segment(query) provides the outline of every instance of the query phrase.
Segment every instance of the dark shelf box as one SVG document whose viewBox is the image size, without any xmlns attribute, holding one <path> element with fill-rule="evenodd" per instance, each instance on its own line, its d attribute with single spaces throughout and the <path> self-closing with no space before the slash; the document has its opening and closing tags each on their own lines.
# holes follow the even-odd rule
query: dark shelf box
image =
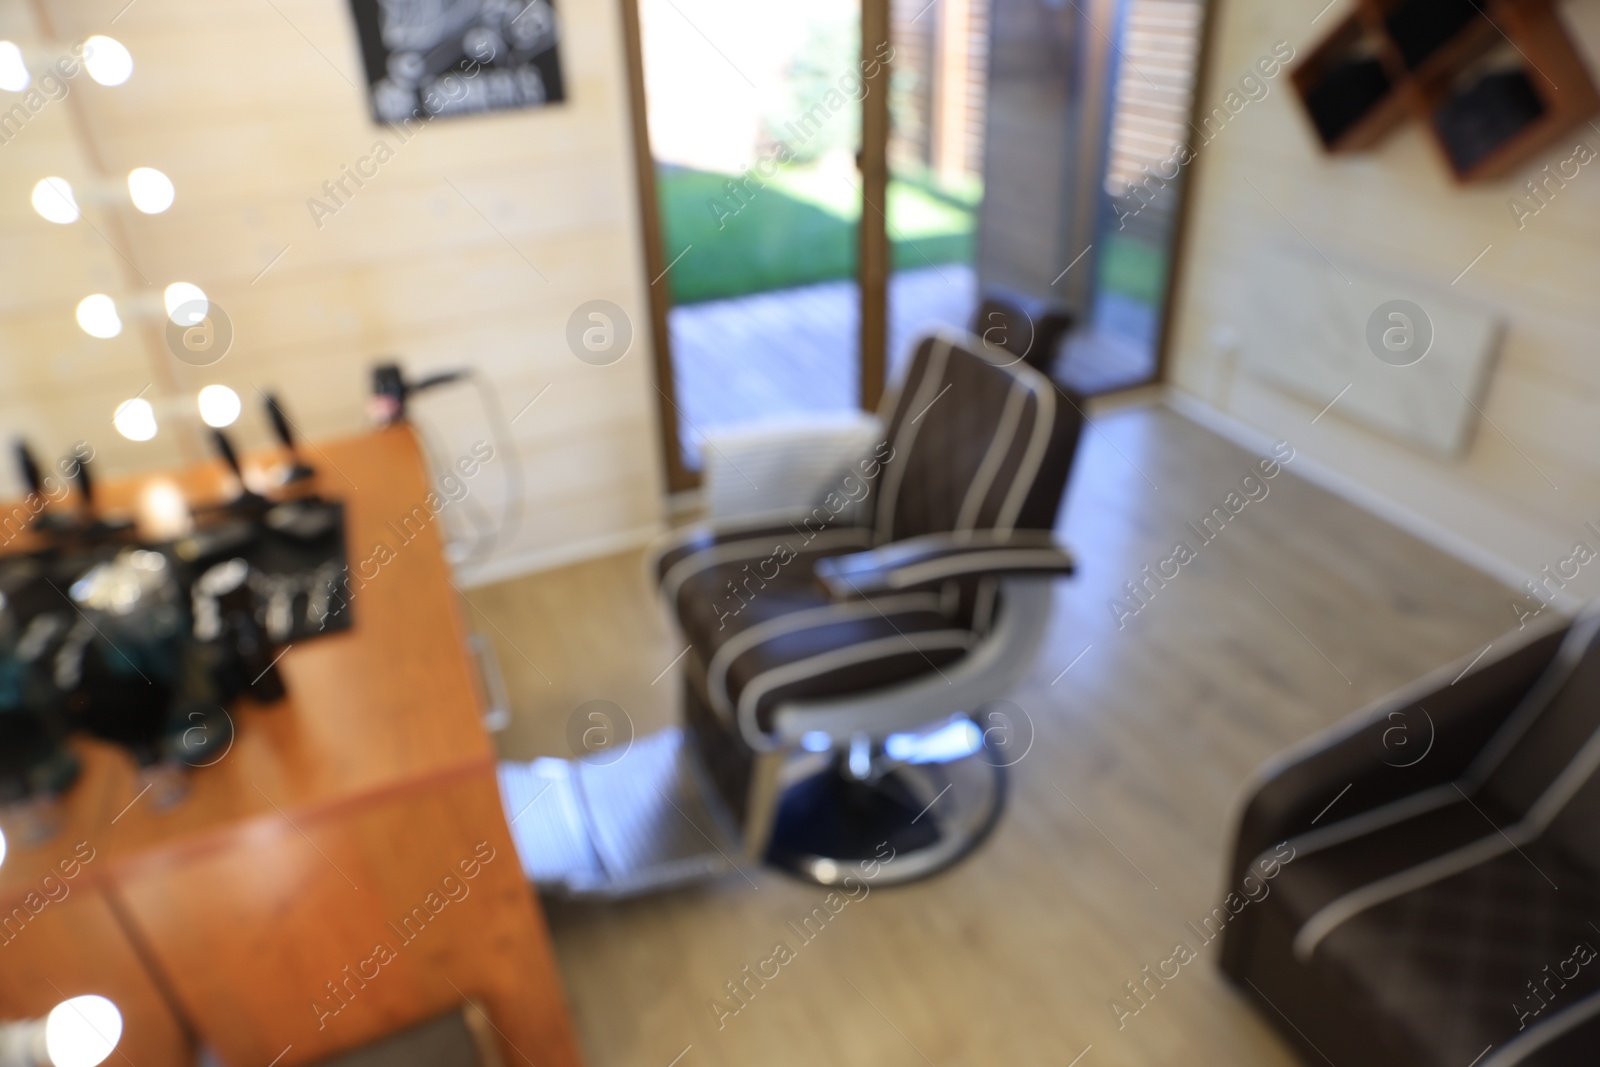
<svg viewBox="0 0 1600 1067">
<path fill-rule="evenodd" d="M 1544 115 L 1547 108 L 1525 70 L 1518 68 L 1486 73 L 1469 87 L 1446 98 L 1434 113 L 1434 128 L 1457 173 L 1466 173 Z"/>
<path fill-rule="evenodd" d="M 1390 92 L 1392 85 L 1381 61 L 1375 56 L 1351 58 L 1332 64 L 1306 92 L 1305 101 L 1317 132 L 1325 143 L 1331 145 L 1376 107 Z"/>
<path fill-rule="evenodd" d="M 1417 71 L 1427 59 L 1454 38 L 1474 20 L 1487 20 L 1479 6 L 1471 0 L 1404 0 L 1385 15 L 1385 25 L 1408 70 Z"/>
</svg>

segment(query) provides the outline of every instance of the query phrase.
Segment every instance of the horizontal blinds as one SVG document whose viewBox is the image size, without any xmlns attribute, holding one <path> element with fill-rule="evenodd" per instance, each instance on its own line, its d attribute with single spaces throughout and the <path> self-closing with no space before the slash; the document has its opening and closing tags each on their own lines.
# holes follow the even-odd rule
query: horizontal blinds
<svg viewBox="0 0 1600 1067">
<path fill-rule="evenodd" d="M 1197 0 L 1132 0 L 1126 17 L 1114 103 L 1105 191 L 1114 198 L 1128 195 L 1130 187 L 1146 180 L 1146 168 L 1154 173 L 1187 136 L 1203 22 L 1203 4 Z M 1158 197 L 1158 204 L 1170 203 L 1170 197 Z"/>
</svg>

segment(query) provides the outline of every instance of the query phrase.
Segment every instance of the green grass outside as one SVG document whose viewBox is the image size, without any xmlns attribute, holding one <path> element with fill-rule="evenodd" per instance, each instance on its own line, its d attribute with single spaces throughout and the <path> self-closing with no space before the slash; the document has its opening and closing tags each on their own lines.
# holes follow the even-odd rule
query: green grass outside
<svg viewBox="0 0 1600 1067">
<path fill-rule="evenodd" d="M 1097 289 L 1116 292 L 1151 306 L 1159 306 L 1164 296 L 1168 266 L 1168 252 L 1136 239 L 1113 233 L 1106 240 L 1097 265 Z"/>
<path fill-rule="evenodd" d="M 658 167 L 658 186 L 668 260 L 692 246 L 670 271 L 669 282 L 674 304 L 688 304 L 855 276 L 859 197 L 848 181 L 812 168 L 784 167 L 763 185 L 753 178 L 739 200 L 726 185 L 736 176 L 665 165 Z M 972 260 L 975 210 L 961 199 L 906 181 L 891 181 L 887 201 L 893 266 L 898 269 Z"/>
</svg>

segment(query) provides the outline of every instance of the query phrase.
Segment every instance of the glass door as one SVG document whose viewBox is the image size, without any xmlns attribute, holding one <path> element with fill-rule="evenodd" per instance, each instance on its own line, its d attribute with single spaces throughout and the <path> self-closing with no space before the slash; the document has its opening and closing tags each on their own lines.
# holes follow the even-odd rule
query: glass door
<svg viewBox="0 0 1600 1067">
<path fill-rule="evenodd" d="M 1057 374 L 1084 395 L 1095 395 L 1150 382 L 1157 377 L 1187 168 L 1204 145 L 1190 121 L 1205 27 L 1206 0 L 1118 0 L 1103 31 L 1091 25 L 1102 42 L 1107 91 L 1095 117 L 1103 137 L 1098 187 L 1091 191 L 1089 214 L 1080 232 L 1090 250 L 1079 295 L 1083 326 L 1069 340 Z"/>
<path fill-rule="evenodd" d="M 676 428 L 676 453 L 668 462 L 677 489 L 693 482 L 705 433 L 753 421 L 851 410 L 862 400 L 860 248 L 863 201 L 860 168 L 863 104 L 877 70 L 861 48 L 862 0 L 812 0 L 804 4 L 750 4 L 741 0 L 637 0 L 637 36 L 660 247 L 651 284 L 654 298 L 665 304 L 666 345 L 671 371 L 662 409 Z"/>
<path fill-rule="evenodd" d="M 888 147 L 889 179 L 886 208 L 892 267 L 889 294 L 888 362 L 890 379 L 897 377 L 917 337 L 940 324 L 968 330 L 977 301 L 974 249 L 978 214 L 983 194 L 983 164 L 989 44 L 990 0 L 891 0 L 891 32 L 895 61 L 891 79 L 891 128 Z"/>
</svg>

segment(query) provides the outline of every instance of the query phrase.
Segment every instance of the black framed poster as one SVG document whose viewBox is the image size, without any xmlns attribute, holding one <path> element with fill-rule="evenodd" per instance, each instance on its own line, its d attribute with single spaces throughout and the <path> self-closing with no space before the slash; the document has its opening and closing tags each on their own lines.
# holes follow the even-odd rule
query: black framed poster
<svg viewBox="0 0 1600 1067">
<path fill-rule="evenodd" d="M 558 30 L 552 0 L 351 0 L 367 76 L 374 118 L 382 122 L 544 106 L 565 99 L 558 49 Z"/>
</svg>

